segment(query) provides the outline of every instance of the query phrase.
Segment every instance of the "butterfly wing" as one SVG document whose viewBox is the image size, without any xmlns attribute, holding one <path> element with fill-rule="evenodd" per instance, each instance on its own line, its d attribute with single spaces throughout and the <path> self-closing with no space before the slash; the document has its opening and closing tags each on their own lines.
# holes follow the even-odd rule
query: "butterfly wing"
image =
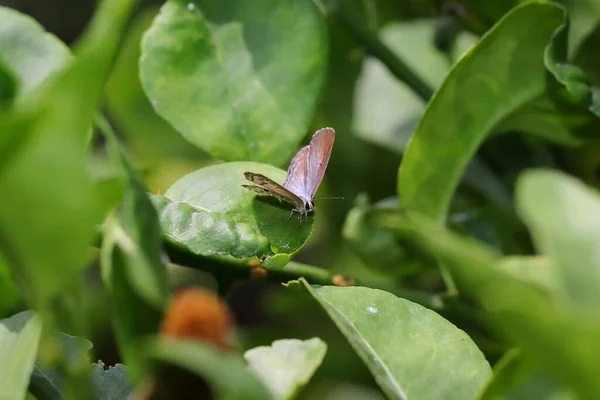
<svg viewBox="0 0 600 400">
<path fill-rule="evenodd" d="M 298 208 L 304 208 L 304 201 L 299 197 L 276 182 L 265 176 L 260 174 L 249 172 L 245 172 L 244 175 L 246 179 L 259 186 L 249 185 L 241 185 L 245 188 L 253 191 L 262 195 L 271 196 L 291 204 Z"/>
<path fill-rule="evenodd" d="M 308 169 L 309 146 L 305 146 L 298 152 L 291 162 L 288 171 L 286 178 L 283 183 L 283 186 L 290 191 L 300 197 L 308 198 L 308 194 L 306 189 L 307 167 Z"/>
<path fill-rule="evenodd" d="M 306 191 L 309 200 L 313 200 L 325 173 L 331 153 L 335 137 L 335 132 L 333 128 L 322 128 L 315 133 L 312 138 L 309 147 L 306 186 Z"/>
</svg>

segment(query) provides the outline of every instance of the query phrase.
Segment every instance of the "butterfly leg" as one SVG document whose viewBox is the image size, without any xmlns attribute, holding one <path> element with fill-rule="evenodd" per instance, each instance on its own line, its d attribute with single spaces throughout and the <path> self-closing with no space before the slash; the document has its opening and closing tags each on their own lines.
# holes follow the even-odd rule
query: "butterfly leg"
<svg viewBox="0 0 600 400">
<path fill-rule="evenodd" d="M 293 209 L 292 209 L 290 214 L 287 219 L 288 219 L 288 220 L 292 218 L 293 215 L 295 210 Z"/>
</svg>

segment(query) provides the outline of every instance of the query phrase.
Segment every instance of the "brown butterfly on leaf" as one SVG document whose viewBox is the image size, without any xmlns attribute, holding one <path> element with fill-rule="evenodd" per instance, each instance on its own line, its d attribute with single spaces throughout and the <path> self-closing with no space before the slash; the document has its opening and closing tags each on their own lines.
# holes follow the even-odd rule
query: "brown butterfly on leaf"
<svg viewBox="0 0 600 400">
<path fill-rule="evenodd" d="M 282 185 L 261 174 L 250 172 L 243 173 L 246 179 L 256 185 L 242 185 L 243 187 L 261 195 L 274 197 L 281 201 L 287 202 L 293 206 L 291 216 L 295 212 L 299 214 L 301 219 L 314 210 L 314 197 L 322 180 L 329 161 L 335 137 L 335 132 L 333 128 L 322 128 L 314 134 L 309 144 L 301 149 L 292 160 L 288 169 L 287 175 Z"/>
</svg>

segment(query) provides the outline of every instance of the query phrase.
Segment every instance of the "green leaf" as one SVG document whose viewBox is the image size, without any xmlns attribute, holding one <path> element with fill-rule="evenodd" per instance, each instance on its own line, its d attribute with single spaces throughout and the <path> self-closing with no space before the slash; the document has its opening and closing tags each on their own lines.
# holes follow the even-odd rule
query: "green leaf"
<svg viewBox="0 0 600 400">
<path fill-rule="evenodd" d="M 465 333 L 434 312 L 419 305 L 380 290 L 361 287 L 311 286 L 303 278 L 287 283 L 289 287 L 302 288 L 310 293 L 321 305 L 368 367 L 385 394 L 392 399 L 464 399 L 473 398 L 491 374 L 491 369 L 481 352 Z"/>
<path fill-rule="evenodd" d="M 561 388 L 553 381 L 536 369 L 535 364 L 528 360 L 522 353 L 517 350 L 512 350 L 505 354 L 505 355 L 494 368 L 494 377 L 488 384 L 483 392 L 478 396 L 478 400 L 524 400 L 536 398 L 541 398 L 551 400 L 574 400 L 578 398 L 567 389 Z"/>
<path fill-rule="evenodd" d="M 403 152 L 425 108 L 425 102 L 405 84 L 397 80 L 378 59 L 369 56 L 364 62 L 361 74 L 356 84 L 353 127 L 359 137 L 397 152 Z M 432 37 L 436 24 L 434 18 L 387 24 L 379 33 L 380 40 L 391 49 L 398 58 L 405 60 L 408 66 L 417 71 L 423 80 L 433 87 L 438 87 L 443 81 L 451 67 L 451 63 L 445 55 L 436 49 Z M 464 32 L 459 35 L 457 46 L 459 55 L 468 50 L 477 40 L 473 35 Z"/>
<path fill-rule="evenodd" d="M 551 262 L 548 257 L 534 256 L 508 256 L 499 261 L 496 265 L 497 268 L 507 273 L 532 285 L 538 286 L 550 292 L 556 291 L 558 286 L 557 277 L 554 272 L 554 268 L 551 266 Z"/>
<path fill-rule="evenodd" d="M 318 338 L 313 338 L 303 341 L 296 339 L 286 339 L 274 341 L 271 346 L 262 346 L 251 349 L 244 353 L 244 357 L 248 361 L 251 370 L 269 389 L 275 399 L 293 399 L 297 393 L 310 379 L 322 362 L 327 350 L 327 344 Z"/>
<path fill-rule="evenodd" d="M 124 359 L 131 370 L 131 375 L 134 382 L 141 380 L 147 372 L 147 367 L 138 349 L 141 338 L 157 331 L 162 311 L 169 299 L 167 273 L 162 258 L 162 234 L 155 209 L 132 167 L 129 164 L 116 138 L 111 134 L 106 135 L 111 156 L 122 170 L 127 180 L 125 195 L 122 203 L 108 219 L 105 225 L 101 254 L 102 276 L 111 292 L 115 307 L 115 316 L 114 321 L 118 344 Z"/>
<path fill-rule="evenodd" d="M 569 22 L 568 43 L 569 59 L 572 59 L 574 55 L 578 53 L 581 45 L 585 40 L 600 23 L 600 1 L 596 0 L 564 0 L 569 16 Z"/>
<path fill-rule="evenodd" d="M 156 111 L 187 139 L 216 158 L 227 160 L 248 160 L 280 165 L 288 160 L 307 131 L 313 118 L 319 94 L 324 83 L 327 49 L 325 26 L 314 2 L 310 0 L 288 1 L 256 0 L 250 8 L 245 1 L 237 0 L 225 3 L 202 0 L 170 0 L 163 7 L 142 41 L 142 56 L 140 60 L 140 75 L 143 86 Z"/>
<path fill-rule="evenodd" d="M 124 25 L 134 1 L 110 0 L 102 3 L 80 45 L 78 58 L 46 85 L 34 103 L 27 102 L 17 109 L 0 115 L 0 185 L 3 191 L 0 212 L 0 247 L 12 269 L 13 275 L 31 302 L 43 303 L 66 287 L 78 277 L 78 273 L 89 259 L 89 246 L 95 234 L 96 225 L 103 216 L 103 206 L 97 198 L 94 183 L 87 172 L 85 148 L 90 126 Z"/>
<path fill-rule="evenodd" d="M 227 256 L 243 259 L 255 257 L 261 258 L 264 268 L 281 269 L 306 242 L 313 229 L 314 218 L 310 214 L 307 221 L 299 222 L 297 217 L 289 218 L 291 206 L 263 196 L 255 196 L 255 193 L 240 186 L 249 183 L 244 177 L 244 172 L 249 171 L 263 174 L 278 182 L 283 182 L 286 172 L 269 165 L 250 162 L 233 162 L 202 168 L 185 176 L 177 182 L 162 196 L 153 197 L 154 203 L 158 210 L 163 231 L 169 242 L 194 254 L 205 256 Z"/>
<path fill-rule="evenodd" d="M 248 369 L 242 357 L 234 353 L 225 353 L 209 344 L 196 341 L 177 340 L 161 336 L 147 347 L 147 354 L 153 359 L 183 368 L 205 379 L 216 395 L 215 397 L 224 400 L 263 399 L 267 400 L 273 398 L 269 392 Z"/>
<path fill-rule="evenodd" d="M 89 352 L 93 346 L 91 342 L 86 339 L 59 332 L 57 335 L 59 350 L 64 363 L 62 367 L 56 368 L 36 362 L 30 378 L 29 391 L 37 397 L 44 399 L 60 400 L 64 399 L 62 393 L 65 387 L 65 368 L 74 367 L 89 363 Z"/>
<path fill-rule="evenodd" d="M 503 132 L 520 131 L 537 136 L 556 143 L 566 146 L 577 146 L 583 144 L 583 137 L 574 134 L 573 128 L 580 128 L 586 125 L 590 119 L 587 116 L 570 113 L 563 110 L 547 96 L 544 95 L 533 100 L 505 118 L 494 127 L 494 132 Z"/>
<path fill-rule="evenodd" d="M 69 48 L 53 35 L 45 31 L 43 27 L 33 19 L 10 8 L 0 7 L 0 62 L 8 67 L 12 72 L 17 80 L 16 84 L 17 96 L 30 92 L 41 84 L 51 75 L 65 67 L 72 58 Z"/>
<path fill-rule="evenodd" d="M 554 77 L 563 87 L 566 100 L 586 108 L 600 118 L 600 100 L 594 94 L 592 88 L 588 82 L 584 72 L 578 67 L 567 62 L 568 29 L 567 25 L 564 25 L 553 34 L 552 40 L 545 50 L 544 55 L 544 60 L 546 67 Z"/>
<path fill-rule="evenodd" d="M 111 400 L 128 399 L 133 393 L 133 388 L 127 376 L 127 368 L 122 364 L 117 364 L 106 369 L 104 363 L 98 362 L 90 366 L 91 374 L 91 382 L 96 400 Z"/>
<path fill-rule="evenodd" d="M 141 52 L 140 43 L 143 34 L 157 14 L 158 8 L 153 7 L 144 10 L 136 16 L 130 27 L 107 84 L 107 107 L 119 130 L 127 138 L 127 148 L 133 152 L 137 159 L 149 162 L 169 157 L 184 157 L 196 159 L 203 158 L 203 154 L 187 141 L 164 120 L 156 114 L 142 88 L 139 78 L 139 60 Z M 154 162 L 152 167 L 160 162 Z"/>
<path fill-rule="evenodd" d="M 430 216 L 440 223 L 444 222 L 451 198 L 461 176 L 478 146 L 502 119 L 541 94 L 545 88 L 545 72 L 543 60 L 543 51 L 556 29 L 562 24 L 564 16 L 561 8 L 553 3 L 524 3 L 514 9 L 492 28 L 454 67 L 428 106 L 406 150 L 398 175 L 398 191 L 400 199 L 407 210 Z"/>
<path fill-rule="evenodd" d="M 40 318 L 36 315 L 30 312 L 23 312 L 6 319 L 0 320 L 0 388 L 2 388 L 0 396 L 1 400 L 21 400 L 25 398 L 30 375 L 33 369 L 41 333 L 42 325 Z"/>
<path fill-rule="evenodd" d="M 538 170 L 524 173 L 518 180 L 516 193 L 517 205 L 523 218 L 529 227 L 538 251 L 551 259 L 549 265 L 555 278 L 558 293 L 582 306 L 600 306 L 600 257 L 596 238 L 600 233 L 600 196 L 594 189 L 589 189 L 581 182 L 576 179 L 560 173 L 551 171 Z"/>
<path fill-rule="evenodd" d="M 597 398 L 600 394 L 600 383 L 597 379 L 597 361 L 600 356 L 600 349 L 597 339 L 600 335 L 600 320 L 596 309 L 591 312 L 587 309 L 572 308 L 573 303 L 557 301 L 538 288 L 495 267 L 499 259 L 494 253 L 476 241 L 460 237 L 440 227 L 436 221 L 415 215 L 408 219 L 386 215 L 381 218 L 380 223 L 397 231 L 404 236 L 411 231 L 413 239 L 442 259 L 460 283 L 462 290 L 482 302 L 489 314 L 489 319 L 499 331 L 508 336 L 534 361 L 537 368 L 552 378 L 570 388 L 581 398 Z M 564 346 L 566 337 L 570 346 Z"/>
</svg>

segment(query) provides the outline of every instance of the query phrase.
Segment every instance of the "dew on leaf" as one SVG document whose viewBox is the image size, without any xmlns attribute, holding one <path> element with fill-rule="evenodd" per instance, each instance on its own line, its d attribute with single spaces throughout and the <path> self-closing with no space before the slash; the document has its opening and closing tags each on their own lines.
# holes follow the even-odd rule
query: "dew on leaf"
<svg viewBox="0 0 600 400">
<path fill-rule="evenodd" d="M 368 311 L 373 314 L 376 314 L 378 311 L 377 307 L 373 306 L 375 305 L 371 305 L 367 307 L 367 311 Z"/>
</svg>

